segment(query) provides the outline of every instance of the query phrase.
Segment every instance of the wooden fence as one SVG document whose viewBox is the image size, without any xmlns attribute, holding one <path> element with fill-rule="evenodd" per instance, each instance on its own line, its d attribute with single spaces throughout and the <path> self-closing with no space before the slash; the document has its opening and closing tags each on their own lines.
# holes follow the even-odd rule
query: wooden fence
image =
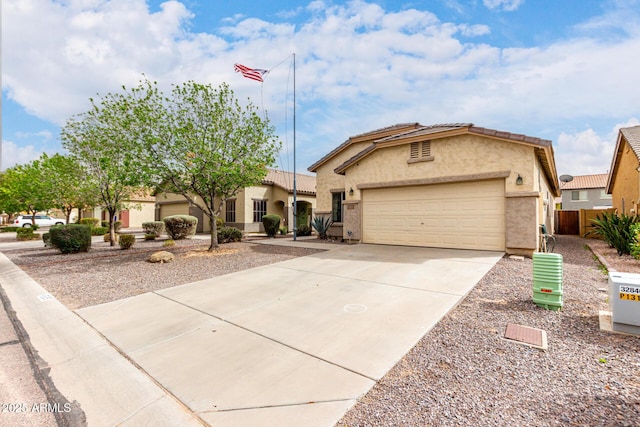
<svg viewBox="0 0 640 427">
<path fill-rule="evenodd" d="M 589 238 L 597 238 L 599 237 L 589 232 L 593 230 L 593 226 L 591 220 L 605 212 L 614 212 L 616 209 L 611 208 L 607 209 L 582 209 L 578 211 L 564 210 L 557 211 L 556 234 L 573 235 L 577 235 Z"/>
</svg>

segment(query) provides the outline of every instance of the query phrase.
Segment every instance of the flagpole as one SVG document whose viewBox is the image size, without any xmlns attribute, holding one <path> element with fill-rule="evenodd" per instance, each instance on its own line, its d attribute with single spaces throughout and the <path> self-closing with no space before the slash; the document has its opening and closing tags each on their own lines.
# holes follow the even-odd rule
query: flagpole
<svg viewBox="0 0 640 427">
<path fill-rule="evenodd" d="M 293 217 L 294 221 L 293 236 L 293 240 L 296 241 L 297 239 L 297 193 L 296 178 L 297 174 L 296 169 L 296 74 L 295 53 L 293 53 L 293 170 L 294 174 L 293 181 Z"/>
</svg>

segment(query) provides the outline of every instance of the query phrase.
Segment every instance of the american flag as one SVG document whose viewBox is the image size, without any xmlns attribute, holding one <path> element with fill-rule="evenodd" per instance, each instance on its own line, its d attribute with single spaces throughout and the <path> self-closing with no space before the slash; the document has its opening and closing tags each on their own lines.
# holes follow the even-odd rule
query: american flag
<svg viewBox="0 0 640 427">
<path fill-rule="evenodd" d="M 240 64 L 235 63 L 234 68 L 235 72 L 241 72 L 244 77 L 261 82 L 263 82 L 263 76 L 269 72 L 269 70 L 261 69 L 256 69 L 250 68 Z"/>
</svg>

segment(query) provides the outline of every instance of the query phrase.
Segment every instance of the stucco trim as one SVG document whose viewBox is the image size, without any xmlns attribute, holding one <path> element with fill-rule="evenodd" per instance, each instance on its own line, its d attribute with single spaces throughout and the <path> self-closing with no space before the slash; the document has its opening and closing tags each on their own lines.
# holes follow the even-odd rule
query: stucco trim
<svg viewBox="0 0 640 427">
<path fill-rule="evenodd" d="M 160 206 L 161 205 L 168 205 L 183 204 L 187 204 L 189 203 L 185 198 L 184 200 L 180 200 L 168 201 L 170 200 L 164 201 L 156 201 L 155 204 Z"/>
<path fill-rule="evenodd" d="M 366 183 L 357 185 L 358 190 L 368 189 L 409 186 L 420 185 L 428 185 L 460 182 L 477 181 L 493 179 L 507 178 L 511 173 L 511 171 L 499 171 L 497 172 L 492 172 L 475 174 L 451 176 L 447 176 L 431 178 L 417 179 L 388 182 Z"/>
<path fill-rule="evenodd" d="M 334 188 L 329 190 L 331 194 L 332 193 L 340 193 L 345 192 L 345 188 Z"/>
<path fill-rule="evenodd" d="M 533 192 L 510 192 L 505 194 L 506 199 L 507 198 L 522 197 L 540 197 L 540 193 L 535 191 L 531 191 Z"/>
<path fill-rule="evenodd" d="M 428 162 L 436 160 L 434 156 L 426 156 L 428 157 L 424 157 L 418 158 L 408 159 L 407 162 L 409 164 L 424 162 Z"/>
</svg>

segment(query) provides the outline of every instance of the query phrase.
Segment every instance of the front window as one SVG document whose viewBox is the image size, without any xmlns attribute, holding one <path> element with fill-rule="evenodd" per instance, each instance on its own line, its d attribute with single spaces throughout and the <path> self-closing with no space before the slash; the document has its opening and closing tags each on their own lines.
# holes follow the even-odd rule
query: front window
<svg viewBox="0 0 640 427">
<path fill-rule="evenodd" d="M 230 223 L 235 223 L 236 221 L 236 201 L 235 199 L 233 200 L 227 200 L 225 203 L 225 222 Z"/>
<path fill-rule="evenodd" d="M 253 200 L 253 222 L 262 222 L 262 217 L 267 214 L 267 201 L 265 200 Z"/>
<path fill-rule="evenodd" d="M 571 200 L 574 201 L 586 201 L 587 199 L 587 191 L 579 190 L 581 191 L 572 191 L 571 196 Z"/>
<path fill-rule="evenodd" d="M 343 214 L 343 208 L 342 201 L 345 200 L 345 192 L 340 192 L 336 193 L 332 193 L 332 218 L 333 222 L 342 222 Z"/>
</svg>

